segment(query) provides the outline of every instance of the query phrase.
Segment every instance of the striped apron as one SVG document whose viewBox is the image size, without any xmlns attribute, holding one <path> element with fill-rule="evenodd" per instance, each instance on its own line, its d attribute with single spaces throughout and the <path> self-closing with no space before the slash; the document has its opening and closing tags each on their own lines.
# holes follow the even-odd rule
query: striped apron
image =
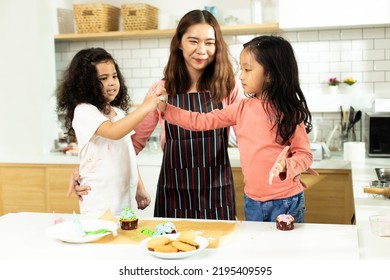
<svg viewBox="0 0 390 280">
<path fill-rule="evenodd" d="M 160 217 L 204 219 L 234 220 L 236 215 L 235 196 L 233 178 L 227 149 L 228 145 L 228 128 L 197 132 L 186 130 L 176 125 L 172 125 L 165 121 L 165 132 L 166 140 L 162 165 L 157 188 L 154 216 Z M 218 104 L 212 100 L 210 93 L 189 93 L 169 97 L 167 102 L 183 109 L 198 112 L 209 112 L 217 108 L 222 109 L 222 101 Z"/>
</svg>

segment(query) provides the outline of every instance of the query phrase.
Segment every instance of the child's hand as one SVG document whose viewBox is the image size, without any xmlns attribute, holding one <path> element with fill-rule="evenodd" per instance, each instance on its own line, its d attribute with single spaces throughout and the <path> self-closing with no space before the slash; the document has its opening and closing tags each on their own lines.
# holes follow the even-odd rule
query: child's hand
<svg viewBox="0 0 390 280">
<path fill-rule="evenodd" d="M 156 110 L 159 103 L 160 103 L 162 94 L 166 93 L 165 92 L 165 89 L 158 85 L 157 85 L 151 89 L 148 93 L 143 103 L 148 109 L 150 111 Z"/>
<path fill-rule="evenodd" d="M 167 104 L 166 99 L 167 101 L 167 96 L 165 95 L 160 95 L 159 97 L 160 101 L 157 107 L 158 107 L 158 108 L 161 112 L 165 112 Z"/>
<path fill-rule="evenodd" d="M 151 90 L 151 94 L 152 94 L 156 95 L 159 99 L 159 101 L 157 105 L 157 107 L 160 111 L 165 112 L 166 106 L 167 94 L 165 88 L 162 87 L 158 85 Z"/>
<path fill-rule="evenodd" d="M 289 146 L 286 146 L 278 156 L 276 160 L 269 173 L 269 184 L 272 185 L 273 178 L 277 176 L 286 169 L 286 155 L 289 149 Z"/>
</svg>

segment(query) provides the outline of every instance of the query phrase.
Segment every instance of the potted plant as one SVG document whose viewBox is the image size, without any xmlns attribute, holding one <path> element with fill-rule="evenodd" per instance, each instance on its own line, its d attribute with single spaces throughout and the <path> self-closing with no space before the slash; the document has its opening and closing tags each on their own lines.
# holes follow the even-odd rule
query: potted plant
<svg viewBox="0 0 390 280">
<path fill-rule="evenodd" d="M 357 82 L 357 81 L 352 78 L 353 77 L 349 77 L 345 79 L 344 79 L 343 83 L 347 84 L 347 85 L 351 86 Z"/>
<path fill-rule="evenodd" d="M 331 94 L 339 92 L 338 91 L 338 87 L 340 83 L 340 81 L 335 77 L 331 78 L 329 78 L 328 83 L 329 87 L 329 91 Z"/>
<path fill-rule="evenodd" d="M 331 78 L 329 78 L 328 83 L 329 86 L 338 86 L 340 83 L 340 81 L 335 77 Z"/>
</svg>

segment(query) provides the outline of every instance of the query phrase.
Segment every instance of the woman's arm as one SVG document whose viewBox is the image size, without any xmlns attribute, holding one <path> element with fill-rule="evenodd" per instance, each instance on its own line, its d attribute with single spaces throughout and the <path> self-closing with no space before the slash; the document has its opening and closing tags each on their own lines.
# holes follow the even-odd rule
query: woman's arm
<svg viewBox="0 0 390 280">
<path fill-rule="evenodd" d="M 83 201 L 82 195 L 88 195 L 88 191 L 92 189 L 91 188 L 90 186 L 80 186 L 79 181 L 80 181 L 79 166 L 77 166 L 73 171 L 71 175 L 70 176 L 70 180 L 69 180 L 67 196 L 70 197 L 73 191 L 80 201 Z"/>
</svg>

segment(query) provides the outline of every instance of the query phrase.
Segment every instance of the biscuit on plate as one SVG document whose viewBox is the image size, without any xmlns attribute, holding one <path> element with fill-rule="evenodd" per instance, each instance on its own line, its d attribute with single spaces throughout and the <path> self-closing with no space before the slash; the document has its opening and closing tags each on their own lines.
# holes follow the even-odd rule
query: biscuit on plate
<svg viewBox="0 0 390 280">
<path fill-rule="evenodd" d="M 181 241 L 172 241 L 172 246 L 173 246 L 179 250 L 180 251 L 186 252 L 196 250 L 196 247 L 189 244 L 185 243 Z"/>
<path fill-rule="evenodd" d="M 153 250 L 158 246 L 166 245 L 167 244 L 171 242 L 171 239 L 165 236 L 156 236 L 158 237 L 154 237 L 148 241 L 147 246 L 147 247 L 149 250 Z"/>
<path fill-rule="evenodd" d="M 161 245 L 154 248 L 155 253 L 156 252 L 167 253 L 177 253 L 178 251 L 179 250 L 170 243 L 169 243 L 165 245 Z"/>
<path fill-rule="evenodd" d="M 195 232 L 196 231 L 190 230 L 185 230 L 187 231 L 182 231 L 179 235 L 177 239 L 178 240 L 185 242 L 190 242 L 195 240 L 197 236 Z"/>
</svg>

